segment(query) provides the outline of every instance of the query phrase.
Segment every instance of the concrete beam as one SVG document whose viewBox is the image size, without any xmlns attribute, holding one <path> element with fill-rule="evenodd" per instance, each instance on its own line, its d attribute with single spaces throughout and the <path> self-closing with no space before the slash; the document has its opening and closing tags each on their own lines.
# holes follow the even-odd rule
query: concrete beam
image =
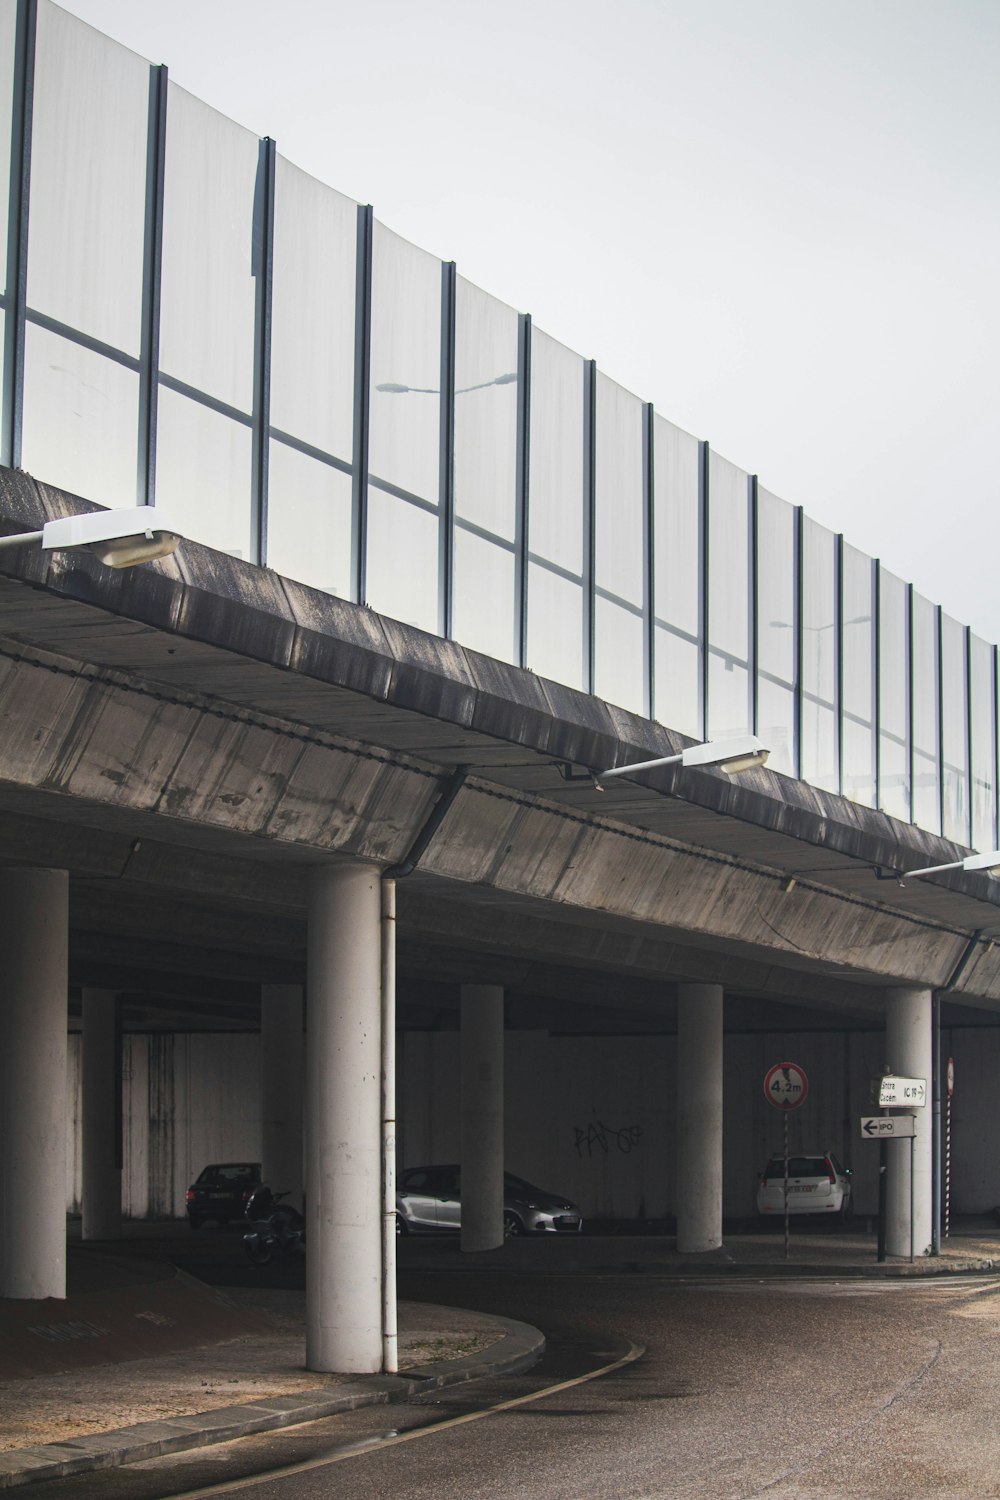
<svg viewBox="0 0 1000 1500">
<path fill-rule="evenodd" d="M 298 849 L 304 860 L 321 852 L 389 862 L 403 854 L 442 789 L 436 770 L 343 741 L 320 743 L 293 724 L 263 718 L 249 724 L 223 704 L 159 699 L 106 673 L 98 676 L 44 653 L 22 653 L 20 661 L 0 656 L 0 690 L 13 726 L 1 785 L 22 790 L 38 788 L 91 808 L 107 807 L 153 817 L 165 843 L 174 824 L 244 841 L 249 851 Z M 787 891 L 779 873 L 741 861 L 503 790 L 477 778 L 463 786 L 422 862 L 426 874 L 695 937 L 703 941 L 741 944 L 797 967 L 810 963 L 827 970 L 832 965 L 885 981 L 944 984 L 966 947 L 965 934 L 804 882 Z"/>
<path fill-rule="evenodd" d="M 11 611 L 27 640 L 73 643 L 72 650 L 105 665 L 152 670 L 159 683 L 223 695 L 258 710 L 342 729 L 346 710 L 366 701 L 372 743 L 421 751 L 436 759 L 477 762 L 477 750 L 518 774 L 541 771 L 549 788 L 558 761 L 598 768 L 675 752 L 680 738 L 649 720 L 204 547 L 189 541 L 175 556 L 139 569 L 112 573 L 87 557 L 16 550 L 5 554 L 0 572 L 35 584 L 36 592 Z M 690 807 L 752 830 L 766 843 L 768 835 L 886 868 L 939 862 L 958 846 L 871 809 L 762 769 L 734 780 L 717 771 L 684 772 L 668 767 L 642 776 L 643 786 L 617 785 L 608 807 L 640 822 L 666 804 L 649 792 L 682 796 Z M 0 472 L 0 529 L 36 528 L 47 519 L 88 508 L 84 501 L 7 469 Z M 947 878 L 945 886 L 983 906 L 1000 907 L 1000 894 L 964 877 Z"/>
</svg>

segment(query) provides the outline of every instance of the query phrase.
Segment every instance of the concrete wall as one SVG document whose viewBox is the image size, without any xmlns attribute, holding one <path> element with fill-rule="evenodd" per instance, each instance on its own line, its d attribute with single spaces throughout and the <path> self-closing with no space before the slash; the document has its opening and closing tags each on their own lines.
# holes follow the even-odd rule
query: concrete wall
<svg viewBox="0 0 1000 1500">
<path fill-rule="evenodd" d="M 128 1218 L 178 1218 L 185 1213 L 185 1191 L 204 1166 L 215 1161 L 260 1160 L 259 1036 L 252 1034 L 188 1034 L 128 1035 L 123 1041 L 123 1094 L 124 1140 L 123 1211 Z M 81 1190 L 79 1034 L 70 1036 L 71 1180 L 68 1193 L 71 1211 L 79 1211 Z"/>
<path fill-rule="evenodd" d="M 669 1217 L 674 1207 L 675 1038 L 669 1037 L 558 1037 L 524 1032 L 507 1034 L 506 1046 L 506 1166 L 541 1186 L 567 1192 L 590 1218 Z M 884 1070 L 883 1034 L 834 1031 L 796 1034 L 728 1034 L 725 1041 L 724 1212 L 728 1218 L 753 1214 L 757 1175 L 769 1157 L 783 1146 L 783 1116 L 764 1099 L 763 1081 L 769 1066 L 786 1060 L 800 1064 L 810 1081 L 809 1099 L 787 1118 L 791 1151 L 833 1151 L 853 1172 L 858 1213 L 876 1214 L 879 1147 L 860 1136 L 860 1117 L 877 1112 L 869 1103 L 869 1082 Z M 1000 1069 L 1000 1027 L 947 1032 L 942 1045 L 955 1057 L 957 1080 L 952 1119 L 952 1210 L 959 1213 L 987 1212 L 1000 1202 L 1000 1116 L 995 1105 L 995 1080 Z M 410 1165 L 458 1160 L 458 1037 L 453 1033 L 408 1034 L 402 1041 L 400 1163 Z"/>
<path fill-rule="evenodd" d="M 551 1037 L 543 1032 L 513 1032 L 506 1036 L 506 1166 L 523 1177 L 576 1199 L 587 1218 L 668 1218 L 674 1210 L 674 1037 Z M 250 1034 L 194 1034 L 126 1036 L 124 1050 L 125 1165 L 123 1195 L 126 1216 L 155 1218 L 183 1216 L 185 1189 L 207 1162 L 260 1159 L 259 1038 Z M 782 1144 L 782 1116 L 764 1099 L 762 1083 L 769 1066 L 791 1060 L 803 1067 L 810 1081 L 810 1098 L 788 1118 L 791 1150 L 832 1150 L 853 1169 L 858 1210 L 867 1216 L 876 1210 L 878 1147 L 860 1138 L 859 1117 L 870 1112 L 868 1082 L 882 1071 L 883 1035 L 832 1031 L 800 1034 L 727 1034 L 725 1045 L 724 1213 L 731 1218 L 751 1215 L 758 1170 Z M 944 1033 L 943 1056 L 954 1056 L 957 1080 L 952 1113 L 952 1212 L 985 1212 L 1000 1204 L 1000 1116 L 996 1104 L 996 1081 L 1000 1068 L 1000 1028 L 989 1024 Z M 402 1166 L 459 1160 L 459 1040 L 456 1032 L 404 1033 L 400 1044 L 399 1161 Z M 68 1206 L 79 1212 L 81 1193 L 79 1035 L 70 1036 Z"/>
</svg>

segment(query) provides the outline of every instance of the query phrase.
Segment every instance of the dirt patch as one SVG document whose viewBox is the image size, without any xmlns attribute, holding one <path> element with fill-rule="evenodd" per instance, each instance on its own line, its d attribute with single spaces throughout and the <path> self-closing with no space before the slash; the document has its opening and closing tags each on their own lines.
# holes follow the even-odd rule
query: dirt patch
<svg viewBox="0 0 1000 1500">
<path fill-rule="evenodd" d="M 230 1289 L 226 1294 L 234 1314 L 252 1317 L 256 1330 L 235 1339 L 143 1358 L 39 1374 L 33 1378 L 0 1381 L 0 1409 L 3 1413 L 0 1451 L 83 1436 L 174 1416 L 190 1415 L 267 1396 L 284 1396 L 337 1385 L 348 1378 L 305 1370 L 305 1294 L 299 1291 Z M 399 1309 L 401 1369 L 476 1353 L 503 1338 L 503 1332 L 486 1317 L 450 1309 L 405 1303 Z"/>
</svg>

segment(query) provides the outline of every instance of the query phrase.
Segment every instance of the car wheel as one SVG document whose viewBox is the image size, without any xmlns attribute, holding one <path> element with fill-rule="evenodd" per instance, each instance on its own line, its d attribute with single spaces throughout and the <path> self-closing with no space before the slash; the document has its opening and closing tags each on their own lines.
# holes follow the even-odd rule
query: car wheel
<svg viewBox="0 0 1000 1500">
<path fill-rule="evenodd" d="M 522 1222 L 518 1215 L 512 1211 L 504 1211 L 503 1226 L 504 1240 L 520 1236 L 524 1233 L 524 1227 Z"/>
<path fill-rule="evenodd" d="M 402 1238 L 409 1234 L 409 1227 L 404 1219 L 397 1213 L 395 1216 L 395 1231 L 397 1238 Z"/>
<path fill-rule="evenodd" d="M 842 1203 L 839 1216 L 842 1222 L 848 1222 L 853 1216 L 853 1204 L 851 1195 L 846 1195 Z"/>
</svg>

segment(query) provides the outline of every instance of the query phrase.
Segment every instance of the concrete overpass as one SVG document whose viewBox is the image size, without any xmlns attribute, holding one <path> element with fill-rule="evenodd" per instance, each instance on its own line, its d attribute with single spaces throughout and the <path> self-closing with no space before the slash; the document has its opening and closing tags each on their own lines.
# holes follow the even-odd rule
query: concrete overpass
<svg viewBox="0 0 1000 1500">
<path fill-rule="evenodd" d="M 510 1006 L 568 1030 L 680 1031 L 678 1132 L 698 1170 L 678 1188 L 679 1235 L 697 1250 L 720 1238 L 722 991 L 778 1029 L 819 1013 L 871 1027 L 888 1018 L 891 1067 L 907 1073 L 931 1059 L 930 993 L 947 992 L 950 1007 L 1000 1008 L 997 886 L 988 876 L 951 874 L 901 885 L 881 874 L 960 859 L 962 847 L 766 768 L 739 777 L 670 767 L 613 782 L 598 796 L 584 772 L 673 752 L 683 741 L 667 727 L 191 542 L 169 560 L 114 574 L 83 554 L 2 553 L 0 844 L 6 915 L 3 1057 L 8 1196 L 14 1212 L 32 1194 L 42 1206 L 25 1235 L 3 1232 L 4 1295 L 60 1295 L 64 1168 L 57 1147 L 66 1103 L 56 1079 L 67 993 L 125 992 L 133 1023 L 254 1024 L 259 987 L 280 1000 L 309 979 L 310 1051 L 322 1035 L 326 1068 L 313 1075 L 305 1104 L 313 1135 L 332 1128 L 343 1159 L 315 1165 L 333 1194 L 312 1227 L 310 1358 L 318 1367 L 372 1368 L 372 1330 L 344 1312 L 343 1284 L 371 1311 L 379 1276 L 356 1273 L 378 1236 L 378 1170 L 369 1101 L 347 1100 L 367 1117 L 361 1139 L 344 1143 L 346 1076 L 378 1066 L 336 1017 L 345 964 L 362 963 L 351 1025 L 377 1033 L 377 885 L 384 870 L 398 873 L 398 959 L 403 1020 L 466 1001 L 482 1015 L 507 991 Z M 0 473 L 0 530 L 24 531 L 86 505 L 15 470 Z M 922 1123 L 920 1237 L 930 1238 L 930 1114 Z M 489 1171 L 498 1139 L 470 1108 L 469 1137 Z M 363 1163 L 346 1218 L 336 1219 L 345 1155 Z M 896 1252 L 905 1229 L 903 1170 L 896 1171 Z M 691 1144 L 691 1112 L 707 1110 L 712 1125 Z M 477 1065 L 489 1072 L 495 1062 L 495 1033 Z M 492 1232 L 489 1204 L 480 1223 L 468 1235 Z"/>
</svg>

